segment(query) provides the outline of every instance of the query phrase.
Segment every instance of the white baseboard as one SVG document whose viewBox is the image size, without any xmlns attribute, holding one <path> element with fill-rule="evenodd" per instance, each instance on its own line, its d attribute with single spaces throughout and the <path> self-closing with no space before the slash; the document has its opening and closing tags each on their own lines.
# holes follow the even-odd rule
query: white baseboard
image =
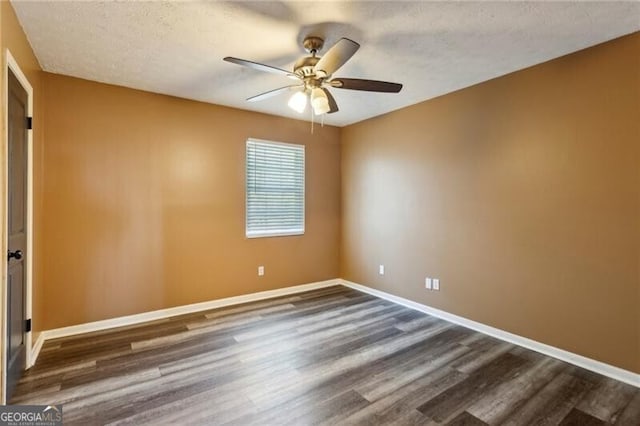
<svg viewBox="0 0 640 426">
<path fill-rule="evenodd" d="M 594 372 L 640 388 L 640 374 L 635 373 L 524 337 L 453 314 L 397 296 L 356 283 L 341 279 L 323 281 L 237 296 L 153 311 L 121 317 L 44 331 L 40 332 L 32 348 L 31 366 L 34 364 L 45 341 L 52 339 L 142 323 L 192 313 L 298 293 L 338 285 L 343 285 L 381 298 L 395 303 L 445 320 L 488 335 L 561 360 Z"/>
<path fill-rule="evenodd" d="M 180 315 L 199 312 L 234 305 L 294 294 L 342 284 L 339 278 L 323 281 L 271 290 L 237 296 L 163 309 L 126 316 L 42 331 L 32 348 L 32 365 L 34 364 L 45 340 L 71 336 L 86 333 L 158 320 Z"/>
<path fill-rule="evenodd" d="M 40 332 L 35 342 L 32 347 L 31 351 L 31 355 L 28 363 L 27 368 L 29 368 L 33 366 L 41 350 L 45 340 L 45 337 L 44 332 Z"/>
<path fill-rule="evenodd" d="M 376 296 L 395 303 L 442 319 L 519 346 L 523 347 L 566 362 L 591 371 L 640 388 L 640 375 L 629 371 L 555 347 L 493 327 L 453 314 L 369 287 L 341 279 L 340 283 L 347 287 Z"/>
</svg>

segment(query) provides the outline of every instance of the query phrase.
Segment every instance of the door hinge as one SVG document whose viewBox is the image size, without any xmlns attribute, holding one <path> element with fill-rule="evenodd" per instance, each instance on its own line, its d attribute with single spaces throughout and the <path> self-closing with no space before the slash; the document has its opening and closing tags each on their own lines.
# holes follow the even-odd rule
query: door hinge
<svg viewBox="0 0 640 426">
<path fill-rule="evenodd" d="M 30 332 L 32 329 L 32 321 L 31 319 L 27 319 L 26 321 L 25 319 L 25 332 Z"/>
<path fill-rule="evenodd" d="M 26 128 L 29 129 L 33 129 L 33 117 L 26 117 Z"/>
</svg>

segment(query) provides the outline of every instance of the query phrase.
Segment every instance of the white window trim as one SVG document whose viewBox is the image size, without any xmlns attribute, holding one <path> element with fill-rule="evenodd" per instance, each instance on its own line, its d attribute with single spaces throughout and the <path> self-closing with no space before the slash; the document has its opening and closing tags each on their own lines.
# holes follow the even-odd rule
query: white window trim
<svg viewBox="0 0 640 426">
<path fill-rule="evenodd" d="M 295 236 L 300 235 L 304 235 L 305 229 L 304 231 L 304 227 L 302 230 L 282 230 L 262 231 L 258 231 L 246 232 L 246 238 L 251 239 L 257 238 L 274 237 Z"/>
</svg>

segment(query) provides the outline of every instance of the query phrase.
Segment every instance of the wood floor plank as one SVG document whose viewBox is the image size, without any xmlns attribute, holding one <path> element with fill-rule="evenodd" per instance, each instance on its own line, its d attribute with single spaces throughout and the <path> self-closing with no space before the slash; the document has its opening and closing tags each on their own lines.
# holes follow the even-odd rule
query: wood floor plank
<svg viewBox="0 0 640 426">
<path fill-rule="evenodd" d="M 584 396 L 593 384 L 585 380 L 567 372 L 562 372 L 525 403 L 512 412 L 502 424 L 506 426 L 520 426 L 524 424 L 559 424 L 568 414 L 579 400 Z"/>
<path fill-rule="evenodd" d="M 562 362 L 551 358 L 543 357 L 537 362 L 532 364 L 519 375 L 510 380 L 504 381 L 492 390 L 486 393 L 474 403 L 467 407 L 466 411 L 487 424 L 500 424 L 507 419 L 510 413 L 516 410 L 529 400 L 555 377 L 567 367 Z"/>
<path fill-rule="evenodd" d="M 55 384 L 47 387 L 31 388 L 18 387 L 18 391 L 20 395 L 12 399 L 12 404 L 27 405 L 30 399 L 36 398 L 45 394 L 48 398 L 51 395 L 55 395 L 61 388 L 61 384 Z"/>
<path fill-rule="evenodd" d="M 391 423 L 408 411 L 415 410 L 420 411 L 418 408 L 425 402 L 437 397 L 465 380 L 468 376 L 448 367 L 444 367 L 426 375 L 407 385 L 407 388 L 416 390 L 414 392 L 406 393 L 404 388 L 400 388 L 399 392 L 395 392 L 380 400 L 376 401 L 375 405 L 379 408 L 375 413 L 375 417 L 380 421 L 386 423 Z M 397 397 L 396 393 L 400 393 L 401 397 Z"/>
<path fill-rule="evenodd" d="M 349 388 L 357 388 L 358 384 L 366 381 L 371 377 L 388 369 L 400 362 L 405 355 L 404 350 L 383 358 L 372 364 L 367 363 L 355 366 L 346 374 L 311 375 L 307 380 L 299 381 L 292 383 L 283 383 L 281 390 L 274 389 L 267 393 L 263 392 L 262 397 L 258 397 L 254 394 L 250 397 L 258 406 L 265 407 L 259 418 L 263 421 L 274 421 L 282 410 L 287 411 L 294 410 L 301 406 L 312 406 L 333 396 L 342 389 Z M 250 422 L 250 418 L 245 420 Z"/>
<path fill-rule="evenodd" d="M 574 408 L 569 413 L 562 421 L 559 426 L 603 426 L 607 423 L 582 411 L 578 409 Z"/>
<path fill-rule="evenodd" d="M 605 422 L 614 423 L 618 417 L 634 396 L 637 389 L 629 385 L 607 378 L 603 378 L 595 385 L 589 391 L 575 407 L 580 410 Z"/>
<path fill-rule="evenodd" d="M 635 426 L 640 425 L 640 392 L 635 392 L 635 395 L 615 421 L 614 425 L 618 425 Z"/>
<path fill-rule="evenodd" d="M 394 364 L 356 388 L 360 394 L 372 402 L 385 396 L 426 374 L 450 364 L 468 352 L 470 348 L 457 344 L 452 334 L 455 330 L 446 330 L 430 340 L 429 347 L 418 346 L 411 349 L 407 348 L 405 354 L 413 350 L 418 350 L 418 354 L 413 354 L 404 359 L 398 357 Z M 440 339 L 451 338 L 449 342 L 439 342 Z"/>
<path fill-rule="evenodd" d="M 332 300 L 324 306 L 315 305 L 302 308 L 280 315 L 275 315 L 267 320 L 261 321 L 256 324 L 247 324 L 229 327 L 219 324 L 214 324 L 189 330 L 178 335 L 171 335 L 133 342 L 131 346 L 135 350 L 179 344 L 189 340 L 204 338 L 215 338 L 232 337 L 237 341 L 248 340 L 252 338 L 261 338 L 310 323 L 344 315 L 352 310 L 379 303 L 379 302 L 365 298 L 358 300 L 351 299 L 347 302 Z"/>
<path fill-rule="evenodd" d="M 451 368 L 455 368 L 464 373 L 470 374 L 479 368 L 492 361 L 513 349 L 515 345 L 505 342 L 498 342 L 495 344 L 488 348 L 481 350 L 474 350 L 470 352 L 465 356 L 459 359 Z"/>
<path fill-rule="evenodd" d="M 276 424 L 290 423 L 291 424 L 301 424 L 305 423 L 316 424 L 335 424 L 339 417 L 346 416 L 367 406 L 369 402 L 355 391 L 351 390 L 335 395 L 328 399 L 313 405 L 299 406 L 292 416 L 292 412 L 283 412 L 280 418 L 275 418 Z"/>
<path fill-rule="evenodd" d="M 76 370 L 80 370 L 88 368 L 95 367 L 97 362 L 96 360 L 92 360 L 84 362 L 76 363 L 61 366 L 57 364 L 48 369 L 34 368 L 27 370 L 20 380 L 20 383 L 27 383 L 45 379 L 51 376 L 59 376 L 65 373 Z"/>
<path fill-rule="evenodd" d="M 444 422 L 454 417 L 471 405 L 485 393 L 489 392 L 503 381 L 510 380 L 521 371 L 526 361 L 519 357 L 508 353 L 505 353 L 470 374 L 468 378 L 439 395 L 435 398 L 427 401 L 417 408 L 426 416 L 439 422 Z"/>
<path fill-rule="evenodd" d="M 466 411 L 464 411 L 454 418 L 454 419 L 447 423 L 448 426 L 488 426 L 488 424 Z"/>
<path fill-rule="evenodd" d="M 160 371 L 156 368 L 140 370 L 126 376 L 116 376 L 105 379 L 98 379 L 91 383 L 70 388 L 65 390 L 61 389 L 57 391 L 36 394 L 18 395 L 18 398 L 22 400 L 24 404 L 47 405 L 51 404 L 52 399 L 57 404 L 68 404 L 77 401 L 85 401 L 93 397 L 94 399 L 101 400 L 101 394 L 111 391 L 123 389 L 134 383 L 147 383 L 147 380 L 153 379 L 161 377 Z"/>
<path fill-rule="evenodd" d="M 346 424 L 382 424 L 396 422 L 406 413 L 416 411 L 415 409 L 427 395 L 435 395 L 463 380 L 466 376 L 454 370 L 444 367 L 425 374 L 381 398 L 371 402 L 369 406 L 352 414 L 342 421 Z M 420 413 L 419 419 L 429 420 Z"/>
<path fill-rule="evenodd" d="M 414 317 L 409 321 L 402 321 L 397 315 L 396 317 L 401 323 L 396 327 L 404 331 L 409 331 L 417 329 L 434 324 L 443 320 L 423 314 L 422 316 Z"/>
<path fill-rule="evenodd" d="M 197 393 L 179 400 L 179 404 L 172 403 L 160 404 L 152 408 L 141 409 L 137 407 L 136 413 L 132 415 L 118 419 L 108 424 L 113 425 L 145 425 L 170 424 L 219 424 L 231 422 L 241 415 L 253 409 L 251 402 L 240 393 L 222 392 L 215 387 L 204 392 Z"/>
<path fill-rule="evenodd" d="M 20 379 L 12 404 L 63 404 L 65 424 L 86 426 L 96 424 L 131 425 L 182 424 L 287 425 L 319 424 L 330 425 L 456 425 L 599 424 L 640 425 L 640 390 L 528 350 L 342 286 L 333 287 L 173 317 L 152 322 L 47 341 L 35 366 Z"/>
</svg>

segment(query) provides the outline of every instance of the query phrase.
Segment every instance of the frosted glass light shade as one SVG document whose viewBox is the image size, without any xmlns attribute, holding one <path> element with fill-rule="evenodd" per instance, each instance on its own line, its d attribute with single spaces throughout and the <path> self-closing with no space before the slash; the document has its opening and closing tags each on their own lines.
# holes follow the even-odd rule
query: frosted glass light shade
<svg viewBox="0 0 640 426">
<path fill-rule="evenodd" d="M 315 88 L 312 92 L 311 98 L 311 102 L 315 115 L 320 115 L 329 112 L 330 109 L 328 99 L 325 92 L 320 88 Z"/>
<path fill-rule="evenodd" d="M 288 102 L 288 106 L 298 113 L 302 113 L 305 109 L 307 104 L 307 95 L 303 92 L 297 92 L 293 95 L 292 95 Z"/>
</svg>

